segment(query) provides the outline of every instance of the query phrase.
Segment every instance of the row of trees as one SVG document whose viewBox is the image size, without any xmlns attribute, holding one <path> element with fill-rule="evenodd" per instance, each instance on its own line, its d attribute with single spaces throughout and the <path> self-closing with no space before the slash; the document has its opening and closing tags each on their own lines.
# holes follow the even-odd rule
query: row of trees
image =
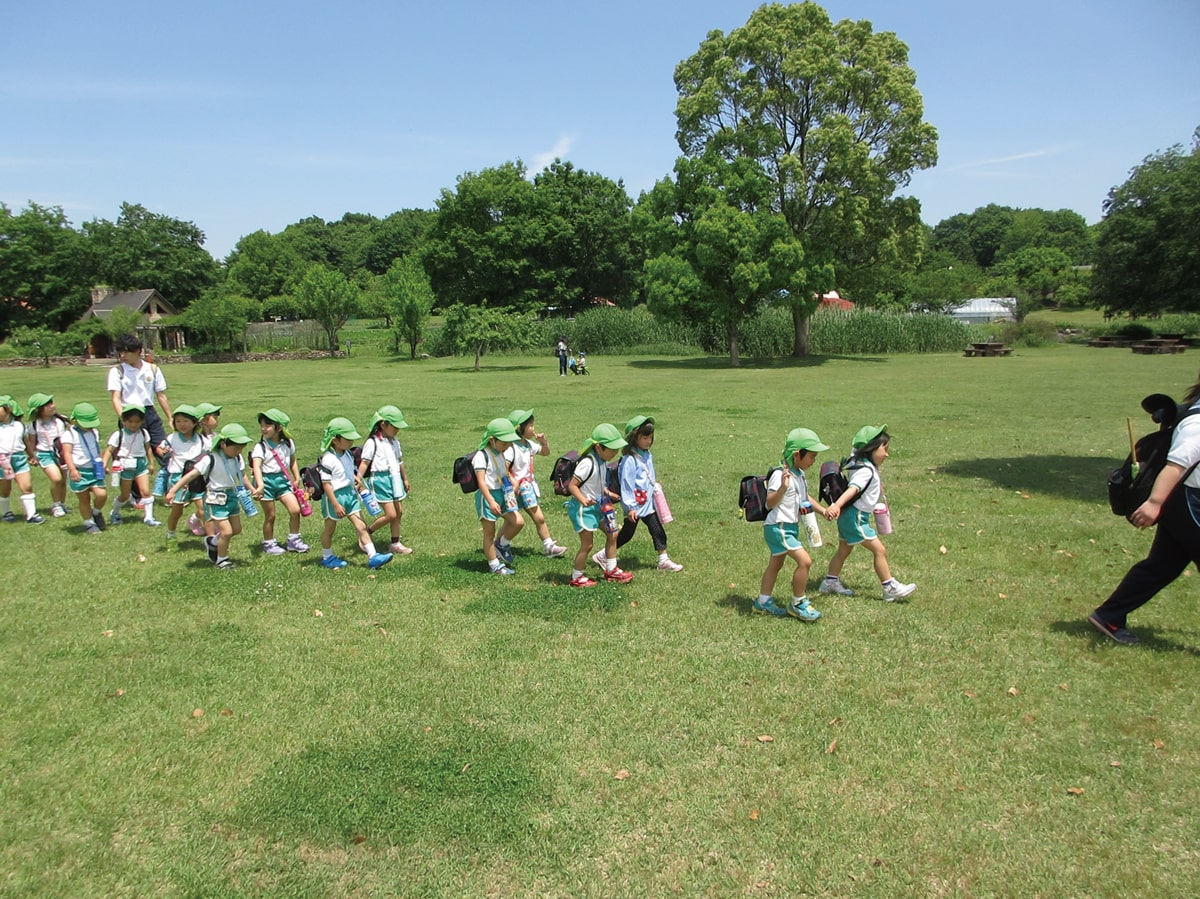
<svg viewBox="0 0 1200 899">
<path fill-rule="evenodd" d="M 1093 228 L 1071 210 L 1015 209 L 991 204 L 926 227 L 915 199 L 898 195 L 913 173 L 936 163 L 936 130 L 927 122 L 903 41 L 862 21 L 833 22 L 819 5 L 807 3 L 761 6 L 740 29 L 713 32 L 676 70 L 678 158 L 673 174 L 633 201 L 620 183 L 559 160 L 532 178 L 519 160 L 464 175 L 440 194 L 434 210 L 403 210 L 384 218 L 352 213 L 333 223 L 309 217 L 274 235 L 261 230 L 245 236 L 220 265 L 203 250 L 203 234 L 193 225 L 126 204 L 116 222 L 91 221 L 76 232 L 59 209 L 32 205 L 17 214 L 0 205 L 0 338 L 20 326 L 62 329 L 84 311 L 90 287 L 157 288 L 177 305 L 200 344 L 235 344 L 246 320 L 272 316 L 315 318 L 336 348 L 338 328 L 353 314 L 385 318 L 414 355 L 430 308 L 449 310 L 464 347 L 494 341 L 505 311 L 582 308 L 601 298 L 626 307 L 642 302 L 666 318 L 715 322 L 728 333 L 731 359 L 737 364 L 737 322 L 765 304 L 790 310 L 795 355 L 808 352 L 808 323 L 819 295 L 835 287 L 861 305 L 937 310 L 974 295 L 1017 296 L 1020 314 L 1046 302 L 1097 302 L 1114 312 L 1197 309 L 1195 230 L 1200 219 L 1200 162 L 1179 147 L 1149 159 L 1109 199 L 1104 222 Z"/>
</svg>

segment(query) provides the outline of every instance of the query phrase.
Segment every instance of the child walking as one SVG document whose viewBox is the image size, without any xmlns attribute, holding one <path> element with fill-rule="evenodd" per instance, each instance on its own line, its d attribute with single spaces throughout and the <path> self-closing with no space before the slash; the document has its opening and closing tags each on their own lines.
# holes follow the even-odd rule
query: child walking
<svg viewBox="0 0 1200 899">
<path fill-rule="evenodd" d="M 659 488 L 651 449 L 655 438 L 655 423 L 653 418 L 638 414 L 625 424 L 625 438 L 629 443 L 622 451 L 622 456 L 618 466 L 621 504 L 625 510 L 625 519 L 616 541 L 617 548 L 624 546 L 633 537 L 639 522 L 645 524 L 658 555 L 657 570 L 676 572 L 683 569 L 682 565 L 670 559 L 667 550 L 667 535 L 655 507 L 655 493 Z"/>
<path fill-rule="evenodd" d="M 524 526 L 524 522 L 518 510 L 512 476 L 505 458 L 505 452 L 520 438 L 508 418 L 497 418 L 489 422 L 478 450 L 472 455 L 471 464 L 475 471 L 478 487 L 475 497 L 476 512 L 482 528 L 484 556 L 492 573 L 505 576 L 514 574 L 511 542 Z M 499 533 L 504 549 L 497 540 L 496 521 L 503 518 Z"/>
<path fill-rule="evenodd" d="M 41 468 L 49 480 L 52 504 L 51 513 L 54 518 L 64 517 L 67 513 L 65 506 L 67 485 L 60 463 L 59 448 L 63 434 L 70 428 L 70 422 L 58 413 L 52 395 L 36 393 L 29 398 L 29 421 L 25 438 L 27 456 L 31 466 Z"/>
<path fill-rule="evenodd" d="M 220 426 L 219 422 L 222 406 L 205 402 L 198 404 L 194 407 L 199 418 L 200 432 L 201 438 L 204 443 L 204 451 L 211 451 L 216 439 L 216 433 Z M 216 533 L 212 522 L 201 515 L 192 514 L 188 521 L 188 529 L 196 536 L 207 536 L 215 538 Z"/>
<path fill-rule="evenodd" d="M 213 523 L 217 536 L 204 538 L 210 560 L 220 569 L 227 570 L 235 568 L 228 556 L 232 537 L 241 533 L 241 506 L 237 493 L 239 486 L 250 490 L 242 454 L 251 437 L 241 424 L 231 423 L 221 428 L 216 435 L 216 443 L 211 452 L 202 455 L 191 470 L 182 475 L 176 483 L 168 488 L 164 496 L 165 502 L 171 502 L 197 478 L 204 477 L 207 481 L 204 493 L 205 517 Z"/>
<path fill-rule="evenodd" d="M 281 555 L 287 552 L 305 553 L 310 549 L 300 536 L 301 509 L 294 487 L 300 482 L 295 445 L 286 429 L 290 423 L 290 416 L 278 409 L 272 408 L 258 414 L 261 438 L 251 450 L 250 455 L 255 497 L 261 499 L 263 515 L 263 552 L 269 555 Z M 277 501 L 282 504 L 289 517 L 289 532 L 284 546 L 279 545 L 274 535 Z"/>
<path fill-rule="evenodd" d="M 90 403 L 79 402 L 71 410 L 71 426 L 60 437 L 71 492 L 78 497 L 79 511 L 84 523 L 84 533 L 99 534 L 105 527 L 103 511 L 107 495 L 105 487 L 105 469 L 100 448 L 99 417 L 96 407 Z"/>
<path fill-rule="evenodd" d="M 889 603 L 915 592 L 916 584 L 904 584 L 893 578 L 886 554 L 886 549 L 870 522 L 871 513 L 880 502 L 883 494 L 879 469 L 888 457 L 890 437 L 883 426 L 863 426 L 853 438 L 848 487 L 824 514 L 828 518 L 838 518 L 839 545 L 830 562 L 827 575 L 819 589 L 820 593 L 853 596 L 853 591 L 843 585 L 840 578 L 842 568 L 852 549 L 859 544 L 866 546 L 873 555 L 874 570 L 881 582 L 883 599 Z"/>
<path fill-rule="evenodd" d="M 21 419 L 23 411 L 18 401 L 8 395 L 0 396 L 0 518 L 5 522 L 13 522 L 17 520 L 11 509 L 11 495 L 14 482 L 20 492 L 19 497 L 27 523 L 41 524 L 45 521 L 37 512 L 25 442 L 25 426 Z"/>
<path fill-rule="evenodd" d="M 540 507 L 540 490 L 534 477 L 534 455 L 550 455 L 550 449 L 544 433 L 536 432 L 533 410 L 514 410 L 507 417 L 519 437 L 504 454 L 504 459 L 508 463 L 517 496 L 518 508 L 528 513 L 543 544 L 545 555 L 551 558 L 562 556 L 567 552 L 566 547 L 557 544 L 550 534 L 544 513 Z M 511 554 L 507 537 L 501 537 L 499 542 L 503 550 Z"/>
<path fill-rule="evenodd" d="M 356 486 L 357 473 L 351 452 L 352 441 L 361 438 L 351 422 L 343 417 L 334 417 L 328 424 L 324 432 L 319 467 L 324 496 L 320 503 L 325 522 L 321 540 L 322 552 L 321 567 L 334 570 L 346 567 L 348 563 L 332 552 L 332 539 L 339 521 L 349 517 L 357 533 L 359 545 L 368 556 L 368 568 L 377 569 L 391 562 L 394 554 L 377 552 L 362 518 L 360 501 Z"/>
<path fill-rule="evenodd" d="M 172 431 L 166 440 L 170 451 L 165 464 L 167 468 L 167 488 L 174 486 L 182 477 L 208 450 L 209 444 L 199 432 L 199 415 L 195 407 L 188 404 L 180 404 L 174 408 L 172 419 Z M 164 491 L 164 501 L 169 507 L 166 525 L 167 550 L 172 552 L 177 546 L 176 530 L 184 509 L 191 503 L 194 507 L 193 517 L 200 523 L 203 513 L 203 491 L 198 492 L 190 488 L 175 493 L 173 502 L 168 501 Z M 198 525 L 196 536 L 204 535 L 203 526 Z"/>
<path fill-rule="evenodd" d="M 601 567 L 605 581 L 624 583 L 633 580 L 633 575 L 617 567 L 617 529 L 609 501 L 620 498 L 606 490 L 606 466 L 627 444 L 614 424 L 602 423 L 593 429 L 590 440 L 582 450 L 569 484 L 571 497 L 565 504 L 569 518 L 580 539 L 580 547 L 576 554 L 569 584 L 573 587 L 593 587 L 597 583 L 585 575 L 584 568 L 591 552 L 596 529 L 605 531 L 605 549 L 590 557 Z"/>
<path fill-rule="evenodd" d="M 127 405 L 122 408 L 119 428 L 110 436 L 103 456 L 106 467 L 111 463 L 114 471 L 119 471 L 120 490 L 110 513 L 110 523 L 114 525 L 122 523 L 120 509 L 122 505 L 128 504 L 135 508 L 142 506 L 144 525 L 158 527 L 161 523 L 153 517 L 153 499 L 150 488 L 150 477 L 151 471 L 149 457 L 152 446 L 149 432 L 144 428 L 145 416 L 143 406 Z M 135 481 L 141 500 L 135 500 L 130 497 Z"/>
<path fill-rule="evenodd" d="M 408 555 L 413 550 L 400 541 L 401 520 L 403 515 L 403 500 L 408 496 L 409 484 L 403 459 L 403 452 L 398 439 L 399 430 L 409 427 L 401 411 L 395 405 L 385 405 L 378 409 L 372 419 L 370 433 L 362 448 L 358 473 L 360 481 L 374 493 L 383 511 L 368 527 L 369 535 L 385 526 L 390 527 L 391 544 L 388 549 L 394 554 Z"/>
<path fill-rule="evenodd" d="M 815 461 L 818 453 L 829 449 L 810 428 L 796 428 L 788 433 L 782 455 L 783 467 L 773 470 L 767 481 L 767 506 L 769 510 L 764 523 L 763 534 L 771 557 L 761 579 L 759 595 L 752 605 L 755 612 L 780 617 L 789 616 L 808 622 L 819 620 L 821 613 L 811 605 L 806 595 L 808 578 L 812 560 L 802 543 L 799 524 L 802 506 L 810 502 L 816 511 L 825 514 L 827 510 L 808 495 L 806 472 Z M 792 578 L 792 599 L 782 608 L 776 604 L 772 595 L 779 573 L 788 557 L 797 565 Z"/>
</svg>

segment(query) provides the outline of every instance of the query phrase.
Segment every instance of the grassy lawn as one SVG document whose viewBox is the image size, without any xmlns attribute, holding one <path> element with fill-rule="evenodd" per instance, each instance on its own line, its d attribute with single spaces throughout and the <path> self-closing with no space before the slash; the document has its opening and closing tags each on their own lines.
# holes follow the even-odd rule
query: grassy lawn
<svg viewBox="0 0 1200 899">
<path fill-rule="evenodd" d="M 1200 894 L 1200 611 L 1194 570 L 1130 619 L 1141 647 L 1109 645 L 1083 621 L 1151 540 L 1106 510 L 1104 477 L 1127 450 L 1126 415 L 1148 430 L 1137 401 L 1154 390 L 1179 395 L 1196 379 L 1196 358 L 1059 346 L 982 360 L 946 355 L 829 358 L 728 369 L 723 360 L 590 357 L 591 378 L 559 378 L 554 357 L 489 358 L 480 374 L 465 360 L 353 360 L 167 367 L 173 402 L 221 402 L 226 424 L 275 405 L 291 414 L 302 456 L 314 455 L 325 420 L 344 413 L 364 429 L 376 405 L 397 403 L 412 426 L 402 434 L 412 488 L 402 537 L 417 553 L 369 573 L 346 524 L 335 540 L 352 565 L 339 573 L 318 569 L 316 556 L 263 557 L 257 517 L 233 543 L 234 572 L 215 571 L 193 538 L 168 555 L 161 531 L 132 523 L 84 537 L 77 515 L 40 526 L 0 525 L 8 571 L 0 603 L 0 895 L 11 896 L 963 896 L 1183 896 Z M 578 447 L 594 424 L 647 413 L 659 420 L 655 457 L 677 521 L 666 528 L 683 573 L 660 573 L 644 530 L 620 560 L 637 575 L 630 585 L 568 589 L 569 562 L 544 559 L 530 526 L 519 539 L 515 578 L 486 575 L 471 500 L 449 482 L 452 458 L 475 447 L 488 418 L 532 406 L 555 451 Z M 739 477 L 775 464 L 787 429 L 805 424 L 841 453 L 861 424 L 886 422 L 895 438 L 884 475 L 896 530 L 886 541 L 896 576 L 920 585 L 910 603 L 881 603 L 865 549 L 853 552 L 842 576 L 859 597 L 813 600 L 825 617 L 811 625 L 749 614 L 766 556 L 760 527 L 736 518 Z M 85 398 L 106 409 L 102 368 L 3 369 L 0 393 L 54 392 L 63 408 Z M 578 545 L 548 487 L 550 459 L 537 467 L 554 537 Z M 837 538 L 828 524 L 813 574 L 822 575 Z M 315 548 L 320 524 L 308 518 L 304 533 Z M 34 472 L 41 507 L 48 506 L 45 478 Z"/>
</svg>

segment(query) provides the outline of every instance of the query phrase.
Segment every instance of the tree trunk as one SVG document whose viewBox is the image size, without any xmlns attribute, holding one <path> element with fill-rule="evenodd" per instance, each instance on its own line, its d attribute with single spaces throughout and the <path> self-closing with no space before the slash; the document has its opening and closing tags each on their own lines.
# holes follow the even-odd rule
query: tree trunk
<svg viewBox="0 0 1200 899">
<path fill-rule="evenodd" d="M 727 333 L 729 346 L 731 367 L 739 367 L 740 363 L 739 351 L 737 333 L 737 322 L 731 319 L 727 326 Z"/>
<path fill-rule="evenodd" d="M 806 357 L 809 352 L 809 342 L 811 318 L 811 313 L 800 306 L 792 306 L 792 313 L 794 332 L 794 338 L 793 357 L 798 358 Z"/>
<path fill-rule="evenodd" d="M 484 351 L 484 343 L 478 343 L 476 349 L 475 355 L 474 370 L 479 372 L 480 368 L 481 358 Z"/>
</svg>

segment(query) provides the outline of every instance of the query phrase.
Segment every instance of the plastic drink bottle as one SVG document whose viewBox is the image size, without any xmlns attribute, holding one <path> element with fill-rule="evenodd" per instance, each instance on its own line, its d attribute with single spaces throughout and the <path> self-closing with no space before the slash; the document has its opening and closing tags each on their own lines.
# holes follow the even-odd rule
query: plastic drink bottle
<svg viewBox="0 0 1200 899">
<path fill-rule="evenodd" d="M 111 486 L 115 488 L 120 486 L 120 476 L 123 468 L 123 464 L 121 460 L 115 457 L 112 463 L 110 482 Z"/>
<path fill-rule="evenodd" d="M 236 489 L 236 495 L 241 506 L 247 517 L 252 517 L 258 515 L 258 509 L 254 502 L 250 492 L 245 486 L 238 486 Z"/>
<path fill-rule="evenodd" d="M 606 495 L 601 501 L 601 505 L 600 509 L 602 522 L 602 526 L 606 533 L 612 534 L 618 531 L 617 523 L 613 503 Z"/>
<path fill-rule="evenodd" d="M 303 517 L 307 517 L 311 515 L 312 511 L 311 505 L 306 491 L 302 485 L 297 485 L 293 491 L 297 499 L 300 513 Z"/>
<path fill-rule="evenodd" d="M 823 546 L 823 541 L 815 513 L 812 504 L 808 502 L 804 502 L 801 506 L 801 521 L 805 529 L 810 547 L 817 548 Z"/>
<path fill-rule="evenodd" d="M 502 477 L 503 505 L 506 512 L 515 512 L 518 506 L 516 494 L 511 479 L 506 475 Z"/>
<path fill-rule="evenodd" d="M 892 533 L 892 526 L 889 507 L 884 503 L 880 503 L 873 510 L 875 529 L 880 535 L 887 535 Z"/>
<path fill-rule="evenodd" d="M 382 508 L 376 496 L 372 490 L 364 488 L 360 493 L 361 500 L 369 513 L 373 516 L 379 516 L 382 512 Z"/>
<path fill-rule="evenodd" d="M 166 467 L 162 465 L 157 474 L 153 486 L 152 492 L 153 496 L 159 497 L 163 496 L 167 489 L 168 471 Z"/>
<path fill-rule="evenodd" d="M 653 499 L 655 510 L 661 523 L 669 523 L 673 521 L 673 516 L 661 485 L 656 482 L 653 489 Z"/>
</svg>

